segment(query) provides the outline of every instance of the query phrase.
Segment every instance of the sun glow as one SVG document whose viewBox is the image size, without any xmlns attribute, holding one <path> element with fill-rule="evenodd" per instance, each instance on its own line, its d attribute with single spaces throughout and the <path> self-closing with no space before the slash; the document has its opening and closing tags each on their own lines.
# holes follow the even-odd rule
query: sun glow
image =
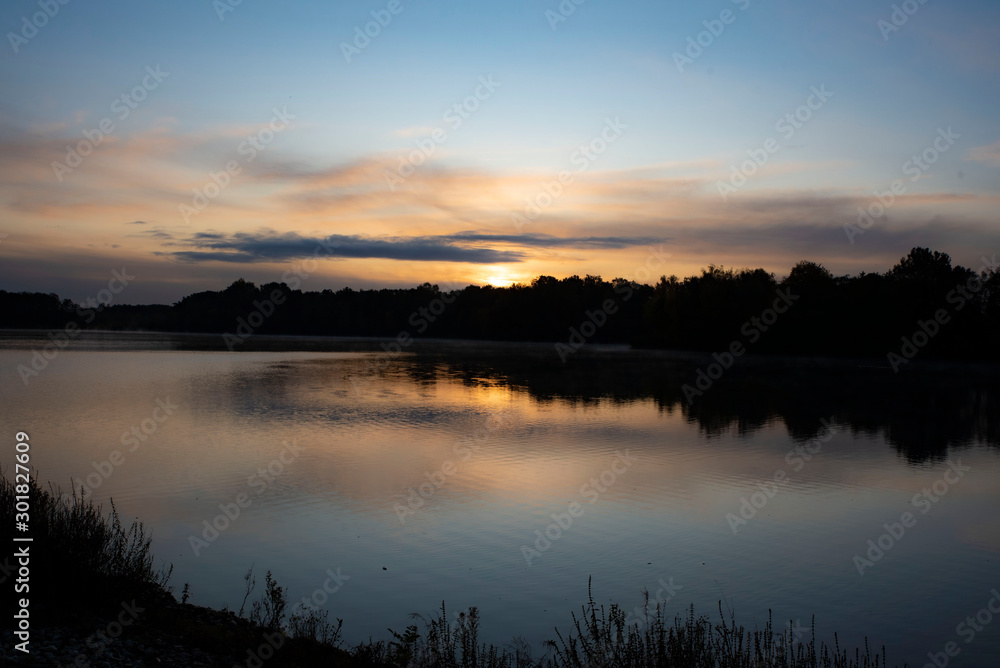
<svg viewBox="0 0 1000 668">
<path fill-rule="evenodd" d="M 496 266 L 485 267 L 482 282 L 497 287 L 507 287 L 515 283 L 518 279 L 505 268 Z"/>
</svg>

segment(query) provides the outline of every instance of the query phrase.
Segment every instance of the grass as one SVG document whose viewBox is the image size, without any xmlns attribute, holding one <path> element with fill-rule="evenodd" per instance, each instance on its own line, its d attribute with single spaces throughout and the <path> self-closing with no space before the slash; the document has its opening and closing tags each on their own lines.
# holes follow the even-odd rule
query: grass
<svg viewBox="0 0 1000 668">
<path fill-rule="evenodd" d="M 853 658 L 835 642 L 834 647 L 816 644 L 814 625 L 810 642 L 801 643 L 788 632 L 776 636 L 770 619 L 763 630 L 748 631 L 731 618 L 727 621 L 719 608 L 720 622 L 714 623 L 706 617 L 696 617 L 692 606 L 687 616 L 669 619 L 660 604 L 639 623 L 628 624 L 626 611 L 615 603 L 608 607 L 598 606 L 590 595 L 579 615 L 571 613 L 572 622 L 568 634 L 556 630 L 557 639 L 548 643 L 550 650 L 546 656 L 535 660 L 526 642 L 516 640 L 510 649 L 501 649 L 478 642 L 479 617 L 475 607 L 461 614 L 454 628 L 449 626 L 444 602 L 437 616 L 423 619 L 423 631 L 413 624 L 402 634 L 390 631 L 396 639 L 387 644 L 380 642 L 358 646 L 354 651 L 355 656 L 365 656 L 373 665 L 386 666 L 469 668 L 750 668 L 770 667 L 791 668 L 878 668 L 886 665 L 885 653 L 875 653 L 867 643 L 864 652 L 855 649 Z"/>
<path fill-rule="evenodd" d="M 168 583 L 173 567 L 155 568 L 149 537 L 138 519 L 125 528 L 112 501 L 108 512 L 76 493 L 65 495 L 55 488 L 43 489 L 33 480 L 20 489 L 4 475 L 0 482 L 0 523 L 14 527 L 15 495 L 26 490 L 30 506 L 32 594 L 32 613 L 35 623 L 60 623 L 70 616 L 95 618 L 115 612 L 124 600 L 136 598 L 148 606 L 142 622 L 128 629 L 140 643 L 177 639 L 226 660 L 242 662 L 268 638 L 281 637 L 280 645 L 266 664 L 270 668 L 305 666 L 488 668 L 760 668 L 880 668 L 887 666 L 884 648 L 878 653 L 868 643 L 851 653 L 840 647 L 835 634 L 833 647 L 816 643 L 814 623 L 807 642 L 787 631 L 775 635 L 770 617 L 764 629 L 747 630 L 719 608 L 719 622 L 695 614 L 693 606 L 684 617 L 669 617 L 661 605 L 650 610 L 648 596 L 642 620 L 629 622 L 626 611 L 616 603 L 607 607 L 594 603 L 588 583 L 588 601 L 572 619 L 566 633 L 557 629 L 544 657 L 535 658 L 528 643 L 519 639 L 502 648 L 479 641 L 480 616 L 475 606 L 459 614 L 455 623 L 449 621 L 444 601 L 439 612 L 431 616 L 412 615 L 417 621 L 400 633 L 389 629 L 391 640 L 371 640 L 348 649 L 341 646 L 342 620 L 330 623 L 327 611 L 314 609 L 286 618 L 287 601 L 283 590 L 268 571 L 261 596 L 251 600 L 256 584 L 252 568 L 245 574 L 246 592 L 239 612 L 213 611 L 186 604 L 190 592 L 185 584 L 181 605 L 174 600 Z M 5 597 L 13 612 L 13 597 Z"/>
<path fill-rule="evenodd" d="M 626 668 L 649 668 L 667 666 L 718 668 L 738 668 L 762 666 L 788 668 L 876 668 L 886 665 L 885 653 L 873 653 L 867 642 L 864 653 L 856 649 L 853 658 L 839 648 L 836 633 L 834 647 L 816 644 L 814 620 L 809 642 L 801 643 L 790 630 L 775 635 L 770 615 L 764 630 L 749 631 L 736 623 L 733 616 L 727 621 L 719 604 L 719 622 L 714 624 L 706 617 L 696 617 L 692 605 L 687 616 L 668 619 L 663 608 L 658 604 L 654 612 L 649 613 L 647 593 L 643 623 L 628 624 L 626 613 L 618 604 L 612 604 L 609 609 L 594 603 L 588 583 L 589 601 L 582 609 L 579 617 L 573 612 L 571 632 L 565 636 L 557 630 L 558 641 L 549 642 L 554 652 L 552 665 L 559 667 L 612 666 Z"/>
<path fill-rule="evenodd" d="M 151 540 L 138 520 L 125 528 L 113 503 L 107 516 L 102 507 L 85 500 L 75 490 L 69 496 L 54 488 L 42 489 L 33 478 L 28 484 L 15 484 L 4 475 L 0 481 L 0 525 L 14 529 L 16 497 L 26 495 L 29 506 L 29 531 L 23 534 L 32 537 L 32 542 L 20 544 L 29 546 L 31 579 L 29 584 L 33 610 L 51 621 L 69 616 L 81 605 L 110 610 L 117 608 L 123 600 L 166 588 L 173 566 L 160 570 L 155 569 L 150 548 Z M 12 610 L 14 597 L 3 597 Z M 5 571 L 13 562 L 5 561 Z"/>
</svg>

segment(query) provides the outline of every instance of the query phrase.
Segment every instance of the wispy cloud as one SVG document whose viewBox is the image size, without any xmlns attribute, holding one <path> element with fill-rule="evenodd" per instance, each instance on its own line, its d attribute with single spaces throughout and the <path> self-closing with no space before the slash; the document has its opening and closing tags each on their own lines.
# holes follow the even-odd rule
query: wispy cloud
<svg viewBox="0 0 1000 668">
<path fill-rule="evenodd" d="M 970 148 L 966 154 L 966 159 L 973 161 L 980 162 L 995 166 L 1000 166 L 1000 140 L 992 144 Z"/>
<path fill-rule="evenodd" d="M 430 126 L 412 126 L 399 129 L 394 132 L 395 136 L 407 138 L 428 136 L 437 128 Z"/>
<path fill-rule="evenodd" d="M 471 232 L 464 232 L 441 237 L 450 241 L 467 242 L 501 242 L 520 246 L 550 248 L 560 247 L 571 248 L 620 249 L 661 243 L 666 239 L 651 237 L 601 237 L 597 236 L 583 237 L 560 237 L 544 234 L 487 234 Z"/>
</svg>

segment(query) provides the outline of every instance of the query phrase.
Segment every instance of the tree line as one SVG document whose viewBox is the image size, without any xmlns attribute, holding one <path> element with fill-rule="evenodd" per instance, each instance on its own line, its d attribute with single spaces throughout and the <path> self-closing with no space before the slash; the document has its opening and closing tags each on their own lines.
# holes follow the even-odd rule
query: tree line
<svg viewBox="0 0 1000 668">
<path fill-rule="evenodd" d="M 691 277 L 664 276 L 653 286 L 617 278 L 607 282 L 599 276 L 537 277 L 529 283 L 502 287 L 472 285 L 447 292 L 428 282 L 410 289 L 337 290 L 305 291 L 278 282 L 259 285 L 240 279 L 223 290 L 194 293 L 171 305 L 81 305 L 52 294 L 0 291 L 0 328 L 63 329 L 70 321 L 85 329 L 218 333 L 243 341 L 254 335 L 300 335 L 357 337 L 426 338 L 552 342 L 572 351 L 584 344 L 626 344 L 638 347 L 714 352 L 738 349 L 749 353 L 887 357 L 895 367 L 915 357 L 996 359 L 1000 328 L 1000 270 L 993 256 L 974 269 L 954 265 L 947 254 L 915 247 L 887 272 L 836 276 L 816 262 L 800 261 L 781 280 L 762 269 L 736 269 L 710 266 Z"/>
</svg>

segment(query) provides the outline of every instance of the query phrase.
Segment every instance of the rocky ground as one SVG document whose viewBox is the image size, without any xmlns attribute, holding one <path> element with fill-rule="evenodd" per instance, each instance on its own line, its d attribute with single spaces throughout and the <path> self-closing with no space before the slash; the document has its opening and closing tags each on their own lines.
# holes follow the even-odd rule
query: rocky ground
<svg viewBox="0 0 1000 668">
<path fill-rule="evenodd" d="M 250 668 L 305 665 L 352 665 L 347 653 L 306 641 L 293 641 L 280 634 L 270 634 L 228 611 L 221 611 L 178 602 L 169 595 L 161 593 L 139 600 L 123 601 L 118 610 L 98 615 L 78 610 L 62 610 L 60 624 L 32 628 L 28 655 L 14 648 L 18 641 L 10 629 L 4 632 L 0 649 L 0 665 L 24 666 L 112 668 L 121 666 L 138 667 L 223 667 L 244 666 Z"/>
</svg>

